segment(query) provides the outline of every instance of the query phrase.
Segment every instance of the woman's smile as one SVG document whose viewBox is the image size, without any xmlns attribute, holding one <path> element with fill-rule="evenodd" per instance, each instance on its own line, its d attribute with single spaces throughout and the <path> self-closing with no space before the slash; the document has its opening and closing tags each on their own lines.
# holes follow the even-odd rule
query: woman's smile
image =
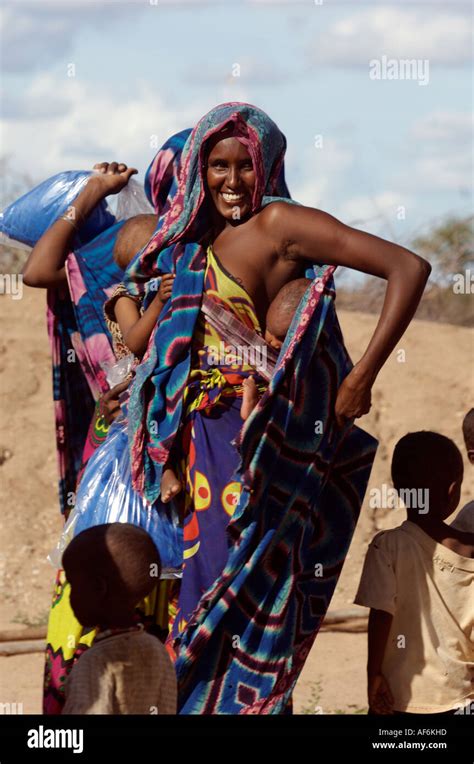
<svg viewBox="0 0 474 764">
<path fill-rule="evenodd" d="M 226 202 L 233 204 L 237 202 L 242 200 L 244 198 L 244 194 L 238 194 L 226 192 L 221 192 L 221 194 Z"/>
</svg>

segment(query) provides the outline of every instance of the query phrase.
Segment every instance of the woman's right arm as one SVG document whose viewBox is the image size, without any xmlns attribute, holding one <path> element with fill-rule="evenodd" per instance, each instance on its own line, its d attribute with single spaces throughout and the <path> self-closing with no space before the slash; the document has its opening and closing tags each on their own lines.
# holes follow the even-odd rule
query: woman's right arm
<svg viewBox="0 0 474 764">
<path fill-rule="evenodd" d="M 85 187 L 69 208 L 67 215 L 72 222 L 61 217 L 44 233 L 31 252 L 22 272 L 24 284 L 31 287 L 40 288 L 58 287 L 66 283 L 66 274 L 65 265 L 66 259 L 71 249 L 71 243 L 75 233 L 97 205 L 108 195 L 117 193 L 127 184 L 130 177 L 138 171 L 133 168 L 128 168 L 125 164 L 109 163 L 96 164 L 94 169 L 99 169 L 98 173 L 91 176 Z"/>
</svg>

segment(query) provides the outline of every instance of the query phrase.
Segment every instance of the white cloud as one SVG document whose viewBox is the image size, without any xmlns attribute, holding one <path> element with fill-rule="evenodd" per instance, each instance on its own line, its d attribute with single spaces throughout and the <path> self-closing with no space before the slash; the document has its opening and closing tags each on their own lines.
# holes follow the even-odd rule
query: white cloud
<svg viewBox="0 0 474 764">
<path fill-rule="evenodd" d="M 151 142 L 154 135 L 159 147 L 172 133 L 193 125 L 201 115 L 199 107 L 189 104 L 181 111 L 167 105 L 147 83 L 138 83 L 131 89 L 129 98 L 124 102 L 107 95 L 102 89 L 95 90 L 93 85 L 71 79 L 59 86 L 57 81 L 48 75 L 42 75 L 32 80 L 31 93 L 34 100 L 51 93 L 64 106 L 62 113 L 45 114 L 37 118 L 33 124 L 29 118 L 18 118 L 2 121 L 3 145 L 17 171 L 29 171 L 37 182 L 59 171 L 70 169 L 89 169 L 95 162 L 119 160 L 144 170 L 157 150 Z"/>
<path fill-rule="evenodd" d="M 322 147 L 299 148 L 295 165 L 291 161 L 291 155 L 288 163 L 287 180 L 290 173 L 295 174 L 298 179 L 293 183 L 289 179 L 290 191 L 294 199 L 308 206 L 316 207 L 320 206 L 325 207 L 325 201 L 331 196 L 334 189 L 341 181 L 344 174 L 350 166 L 354 157 L 353 150 L 335 138 L 322 136 Z"/>
<path fill-rule="evenodd" d="M 0 12 L 0 35 L 2 42 L 2 68 L 4 72 L 16 73 L 48 68 L 67 53 L 74 51 L 74 41 L 78 32 L 86 28 L 104 29 L 104 35 L 114 35 L 116 24 L 125 18 L 129 24 L 142 13 L 159 14 L 163 6 L 169 8 L 178 7 L 184 11 L 226 2 L 229 6 L 233 0 L 99 0 L 18 0 L 4 0 Z"/>
<path fill-rule="evenodd" d="M 77 32 L 84 27 L 105 28 L 109 35 L 116 24 L 123 16 L 140 13 L 148 7 L 144 2 L 114 3 L 113 8 L 110 3 L 84 2 L 80 0 L 39 0 L 35 2 L 15 1 L 9 0 L 0 11 L 0 34 L 2 42 L 2 68 L 4 72 L 15 73 L 48 68 L 55 62 L 73 49 L 73 43 Z"/>
<path fill-rule="evenodd" d="M 26 119 L 31 120 L 54 119 L 69 112 L 71 98 L 53 86 L 50 76 L 45 74 L 41 74 L 31 80 L 24 91 L 20 93 L 11 89 L 10 92 L 2 93 L 1 98 L 2 108 L 1 113 L 4 120 Z"/>
<path fill-rule="evenodd" d="M 73 28 L 73 19 L 69 19 L 64 15 L 52 17 L 48 15 L 41 17 L 38 12 L 40 8 L 26 9 L 9 5 L 0 10 L 0 34 L 2 41 L 2 68 L 4 72 L 21 72 L 36 68 L 48 66 L 68 49 Z"/>
<path fill-rule="evenodd" d="M 308 7 L 309 0 L 243 0 L 245 4 L 249 5 L 264 6 L 278 5 L 276 6 L 287 5 L 291 6 L 302 5 Z M 331 0 L 331 6 L 346 8 L 351 5 L 356 6 L 360 5 L 360 0 Z M 444 5 L 447 0 L 416 0 L 416 5 Z M 396 0 L 396 5 L 408 5 L 413 4 L 414 0 Z M 380 3 L 380 0 L 363 0 L 366 6 L 376 5 Z M 315 6 L 324 6 L 324 0 L 312 0 Z M 462 0 L 453 0 L 453 5 L 465 5 Z"/>
<path fill-rule="evenodd" d="M 410 176 L 410 184 L 418 189 L 428 191 L 456 191 L 465 193 L 472 189 L 473 155 L 473 146 L 472 142 L 474 119 L 472 115 L 467 113 L 437 111 L 421 118 L 416 121 L 409 132 L 409 141 L 412 146 L 413 161 Z"/>
<path fill-rule="evenodd" d="M 100 4 L 97 0 L 67 0 L 67 9 L 76 10 L 81 10 L 85 6 L 89 7 L 94 6 L 108 6 L 107 10 L 110 12 L 111 5 L 117 9 L 129 7 L 131 5 L 149 5 L 153 6 L 166 5 L 210 5 L 218 3 L 230 3 L 234 0 L 100 0 Z M 45 12 L 61 10 L 65 10 L 65 0 L 4 0 L 3 4 L 14 8 L 29 9 L 41 8 Z"/>
<path fill-rule="evenodd" d="M 182 79 L 187 85 L 205 87 L 224 84 L 230 89 L 241 86 L 280 86 L 290 79 L 289 72 L 277 64 L 251 56 L 241 56 L 238 60 L 230 58 L 227 62 L 218 64 L 214 58 L 211 62 L 203 59 L 199 62 L 194 61 L 183 70 Z"/>
<path fill-rule="evenodd" d="M 338 217 L 347 224 L 362 228 L 367 231 L 374 232 L 380 231 L 382 225 L 388 228 L 395 227 L 403 214 L 400 208 L 404 208 L 406 220 L 408 219 L 413 201 L 411 197 L 394 190 L 387 190 L 371 195 L 356 195 L 341 204 L 334 213 Z"/>
<path fill-rule="evenodd" d="M 464 152 L 454 152 L 447 155 L 437 154 L 421 157 L 417 160 L 413 170 L 417 188 L 421 190 L 443 192 L 447 190 L 460 192 L 464 194 L 472 192 L 473 165 L 472 156 L 466 156 Z"/>
<path fill-rule="evenodd" d="M 473 134 L 474 120 L 474 115 L 460 112 L 446 112 L 438 111 L 422 117 L 415 122 L 411 130 L 411 135 L 415 138 L 423 140 L 448 141 L 458 145 L 462 140 L 462 143 L 471 143 Z"/>
<path fill-rule="evenodd" d="M 464 64 L 472 59 L 472 34 L 469 14 L 455 7 L 444 10 L 428 8 L 409 9 L 386 5 L 368 9 L 346 17 L 337 21 L 313 42 L 309 54 L 312 62 L 345 66 L 354 65 L 367 66 L 370 60 L 385 55 L 390 58 L 404 58 L 429 59 L 432 63 L 447 64 Z"/>
</svg>

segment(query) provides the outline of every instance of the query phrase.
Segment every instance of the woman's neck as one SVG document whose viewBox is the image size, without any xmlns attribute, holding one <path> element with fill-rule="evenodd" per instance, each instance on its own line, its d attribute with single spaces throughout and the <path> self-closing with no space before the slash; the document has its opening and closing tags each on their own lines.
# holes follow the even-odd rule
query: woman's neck
<svg viewBox="0 0 474 764">
<path fill-rule="evenodd" d="M 225 230 L 237 227 L 248 219 L 252 215 L 247 215 L 242 219 L 235 219 L 229 220 L 225 218 L 219 213 L 215 207 L 212 207 L 211 212 L 211 224 L 210 229 L 212 232 L 213 241 Z"/>
</svg>

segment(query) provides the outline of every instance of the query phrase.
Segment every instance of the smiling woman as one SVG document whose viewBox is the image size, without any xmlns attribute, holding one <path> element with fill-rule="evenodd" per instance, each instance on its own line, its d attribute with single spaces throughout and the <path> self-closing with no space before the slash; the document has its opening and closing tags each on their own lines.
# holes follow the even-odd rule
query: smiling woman
<svg viewBox="0 0 474 764">
<path fill-rule="evenodd" d="M 215 107 L 199 121 L 184 147 L 179 187 L 170 210 L 159 222 L 155 235 L 128 268 L 126 282 L 132 294 L 140 293 L 147 278 L 171 271 L 176 274 L 170 305 L 161 319 L 132 386 L 129 412 L 134 487 L 152 502 L 158 495 L 163 467 L 173 451 L 186 490 L 177 495 L 184 518 L 184 554 L 182 582 L 169 642 L 176 652 L 181 713 L 282 713 L 287 707 L 295 683 L 328 606 L 351 539 L 375 453 L 376 441 L 352 423 L 370 408 L 370 393 L 375 377 L 414 313 L 430 270 L 427 264 L 408 250 L 347 227 L 328 214 L 291 202 L 282 173 L 286 139 L 266 114 L 250 104 L 230 103 Z M 303 276 L 310 265 L 313 279 L 297 309 L 268 387 L 256 376 L 263 395 L 242 429 L 240 412 L 245 382 L 256 370 L 244 363 L 215 363 L 216 351 L 224 340 L 201 310 L 203 294 L 253 333 L 263 338 L 268 307 L 284 285 Z M 387 279 L 388 287 L 383 313 L 368 349 L 354 369 L 345 349 L 335 313 L 332 274 L 338 263 Z M 316 563 L 325 573 L 315 577 Z"/>
</svg>

